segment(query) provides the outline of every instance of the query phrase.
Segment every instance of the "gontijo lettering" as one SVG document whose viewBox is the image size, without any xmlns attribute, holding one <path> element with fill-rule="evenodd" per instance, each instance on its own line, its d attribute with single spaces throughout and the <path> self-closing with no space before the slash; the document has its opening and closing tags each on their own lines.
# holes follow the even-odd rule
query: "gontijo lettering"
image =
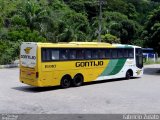
<svg viewBox="0 0 160 120">
<path fill-rule="evenodd" d="M 76 62 L 76 67 L 83 67 L 96 66 L 103 66 L 103 61 L 90 61 L 88 62 Z"/>
<path fill-rule="evenodd" d="M 30 59 L 36 60 L 36 56 L 25 55 L 21 55 L 21 58 Z"/>
</svg>

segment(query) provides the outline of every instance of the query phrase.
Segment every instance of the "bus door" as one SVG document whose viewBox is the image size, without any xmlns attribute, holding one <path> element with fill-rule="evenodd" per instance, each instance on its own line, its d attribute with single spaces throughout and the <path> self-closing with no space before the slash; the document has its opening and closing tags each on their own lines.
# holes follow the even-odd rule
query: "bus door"
<svg viewBox="0 0 160 120">
<path fill-rule="evenodd" d="M 136 48 L 136 52 L 135 50 L 136 56 L 136 66 L 141 69 L 143 66 L 143 56 L 142 49 L 140 48 Z"/>
</svg>

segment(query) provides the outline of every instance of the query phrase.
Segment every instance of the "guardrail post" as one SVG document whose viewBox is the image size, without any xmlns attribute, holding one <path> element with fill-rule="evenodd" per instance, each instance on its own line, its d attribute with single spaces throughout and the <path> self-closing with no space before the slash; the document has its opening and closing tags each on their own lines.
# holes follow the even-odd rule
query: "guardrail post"
<svg viewBox="0 0 160 120">
<path fill-rule="evenodd" d="M 154 53 L 154 64 L 156 61 L 156 55 Z"/>
<path fill-rule="evenodd" d="M 147 53 L 147 62 L 149 58 L 148 54 Z"/>
</svg>

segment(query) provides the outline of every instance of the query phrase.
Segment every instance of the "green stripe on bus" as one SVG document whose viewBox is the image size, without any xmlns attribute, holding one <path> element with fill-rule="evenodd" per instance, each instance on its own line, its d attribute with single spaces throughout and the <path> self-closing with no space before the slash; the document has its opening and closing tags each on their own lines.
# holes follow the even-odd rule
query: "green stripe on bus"
<svg viewBox="0 0 160 120">
<path fill-rule="evenodd" d="M 118 59 L 113 59 L 115 60 L 110 60 L 108 64 L 105 69 L 100 76 L 106 76 L 110 74 L 116 65 L 118 61 Z"/>
<path fill-rule="evenodd" d="M 119 59 L 117 63 L 112 71 L 112 73 L 111 71 L 109 75 L 114 75 L 120 72 L 120 71 L 123 67 L 126 61 L 126 59 Z"/>
</svg>

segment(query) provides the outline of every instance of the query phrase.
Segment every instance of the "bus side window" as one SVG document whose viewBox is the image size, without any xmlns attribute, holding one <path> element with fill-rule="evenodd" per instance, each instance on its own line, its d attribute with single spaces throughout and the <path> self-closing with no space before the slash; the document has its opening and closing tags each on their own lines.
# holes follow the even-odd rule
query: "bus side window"
<svg viewBox="0 0 160 120">
<path fill-rule="evenodd" d="M 128 56 L 129 58 L 133 58 L 134 56 L 134 54 L 133 49 L 128 49 Z"/>
<path fill-rule="evenodd" d="M 109 58 L 107 59 L 111 58 L 111 49 L 106 49 L 105 52 L 106 54 L 106 58 Z"/>
<path fill-rule="evenodd" d="M 79 59 L 84 59 L 84 50 L 82 49 L 77 49 L 76 52 L 76 56 L 77 54 L 76 58 Z"/>
<path fill-rule="evenodd" d="M 50 49 L 42 48 L 42 61 L 50 61 L 51 59 L 51 50 Z"/>
<path fill-rule="evenodd" d="M 112 50 L 112 58 L 117 58 L 117 49 L 115 48 L 113 49 Z"/>
<path fill-rule="evenodd" d="M 99 54 L 99 58 L 102 59 L 104 59 L 106 57 L 105 54 L 105 50 L 104 49 L 100 49 L 99 51 L 98 49 Z"/>
<path fill-rule="evenodd" d="M 74 49 L 70 49 L 69 54 L 69 59 L 74 60 L 76 59 L 76 50 Z"/>
<path fill-rule="evenodd" d="M 51 52 L 51 60 L 59 60 L 59 50 L 52 49 Z"/>
<path fill-rule="evenodd" d="M 98 59 L 99 55 L 98 57 L 98 49 L 93 49 L 92 52 L 92 59 Z"/>
<path fill-rule="evenodd" d="M 63 49 L 61 50 L 60 51 L 60 60 L 67 60 L 68 58 L 68 50 L 67 49 Z"/>
<path fill-rule="evenodd" d="M 118 58 L 123 58 L 124 54 L 123 56 L 124 51 L 123 53 L 124 49 L 121 48 L 116 50 L 119 50 L 117 51 L 118 53 Z"/>
<path fill-rule="evenodd" d="M 46 61 L 46 49 L 42 49 L 42 61 Z"/>
<path fill-rule="evenodd" d="M 124 48 L 124 52 L 123 53 L 125 58 L 128 58 L 128 49 Z"/>
<path fill-rule="evenodd" d="M 92 57 L 92 53 L 90 49 L 86 49 L 85 52 L 85 59 L 91 59 Z"/>
</svg>

